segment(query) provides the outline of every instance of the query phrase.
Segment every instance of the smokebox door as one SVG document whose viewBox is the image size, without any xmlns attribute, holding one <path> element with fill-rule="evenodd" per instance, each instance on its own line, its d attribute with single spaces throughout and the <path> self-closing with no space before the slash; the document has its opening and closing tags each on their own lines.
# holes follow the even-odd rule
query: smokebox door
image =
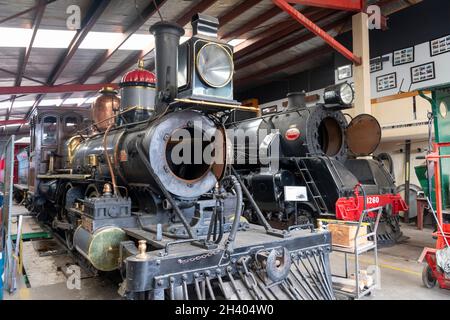
<svg viewBox="0 0 450 320">
<path fill-rule="evenodd" d="M 346 132 L 346 137 L 348 148 L 351 153 L 356 156 L 365 156 L 369 155 L 376 150 L 380 142 L 381 138 L 381 128 L 377 119 L 372 116 L 368 114 L 361 114 L 352 119 L 352 120 L 347 127 Z"/>
</svg>

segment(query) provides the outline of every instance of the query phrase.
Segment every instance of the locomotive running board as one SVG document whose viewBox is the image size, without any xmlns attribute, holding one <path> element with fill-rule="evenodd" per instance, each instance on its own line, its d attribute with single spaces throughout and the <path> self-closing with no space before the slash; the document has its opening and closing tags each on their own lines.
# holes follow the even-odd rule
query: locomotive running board
<svg viewBox="0 0 450 320">
<path fill-rule="evenodd" d="M 89 174 L 46 174 L 42 175 L 38 175 L 37 178 L 44 179 L 64 179 L 81 180 L 85 180 L 91 177 L 91 175 Z"/>
<path fill-rule="evenodd" d="M 249 299 L 264 300 L 268 299 L 321 300 L 334 299 L 329 261 L 329 254 L 331 250 L 331 234 L 326 231 L 292 230 L 290 238 L 281 238 L 268 235 L 261 226 L 252 225 L 249 230 L 239 233 L 232 254 L 227 256 L 221 243 L 220 249 L 206 250 L 185 242 L 174 245 L 168 253 L 164 250 L 149 251 L 144 255 L 139 255 L 132 241 L 121 242 L 121 258 L 125 257 L 126 277 L 121 290 L 127 293 L 127 298 L 146 297 L 152 299 L 210 299 L 223 298 L 232 300 L 237 299 Z"/>
<path fill-rule="evenodd" d="M 200 106 L 199 110 L 205 111 L 205 106 L 212 109 L 208 111 L 215 111 L 213 112 L 222 111 L 225 109 L 249 111 L 258 112 L 259 110 L 258 108 L 229 103 L 216 102 L 200 100 L 176 98 L 174 103 L 170 106 L 175 107 L 181 104 L 185 104 L 189 105 L 190 110 L 195 106 Z"/>
</svg>

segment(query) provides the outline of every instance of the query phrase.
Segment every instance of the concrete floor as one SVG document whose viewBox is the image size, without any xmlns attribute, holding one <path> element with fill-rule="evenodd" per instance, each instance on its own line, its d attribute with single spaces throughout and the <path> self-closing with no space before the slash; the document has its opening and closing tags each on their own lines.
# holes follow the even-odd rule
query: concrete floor
<svg viewBox="0 0 450 320">
<path fill-rule="evenodd" d="M 67 288 L 67 279 L 62 272 L 66 266 L 74 262 L 72 258 L 65 254 L 42 256 L 29 251 L 35 249 L 37 244 L 30 241 L 24 245 L 24 252 L 29 252 L 24 261 L 24 266 L 28 276 L 29 285 L 27 286 L 23 277 L 18 283 L 18 288 L 14 294 L 10 295 L 5 292 L 4 299 L 8 300 L 35 299 L 63 300 L 68 299 L 78 300 L 91 299 L 119 299 L 117 292 L 117 274 L 114 280 L 104 277 L 94 277 L 89 273 L 82 271 L 80 290 Z M 422 283 L 421 276 L 423 265 L 417 261 L 424 246 L 434 247 L 434 241 L 431 236 L 431 229 L 420 231 L 411 225 L 402 225 L 403 233 L 410 238 L 395 246 L 379 249 L 379 262 L 381 273 L 381 287 L 370 296 L 362 299 L 373 300 L 385 299 L 390 300 L 450 300 L 450 290 L 442 290 L 437 287 L 430 289 L 425 288 Z M 343 274 L 343 253 L 332 253 L 331 258 L 332 273 Z M 361 258 L 361 263 L 363 268 L 372 263 L 372 255 L 364 254 Z M 34 218 L 30 217 L 26 221 L 26 228 L 36 229 L 33 223 Z M 23 207 L 14 207 L 14 214 L 23 213 Z M 352 266 L 352 260 L 349 261 Z"/>
</svg>

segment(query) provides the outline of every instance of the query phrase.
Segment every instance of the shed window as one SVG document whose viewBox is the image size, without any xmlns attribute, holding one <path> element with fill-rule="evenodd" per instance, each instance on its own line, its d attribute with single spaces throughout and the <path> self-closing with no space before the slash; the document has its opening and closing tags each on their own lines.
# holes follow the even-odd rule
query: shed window
<svg viewBox="0 0 450 320">
<path fill-rule="evenodd" d="M 47 145 L 51 145 L 56 144 L 57 140 L 57 118 L 53 116 L 48 116 L 44 118 L 43 123 L 42 140 L 42 144 Z"/>
<path fill-rule="evenodd" d="M 76 132 L 78 129 L 78 121 L 77 117 L 73 116 L 69 116 L 65 118 L 64 127 L 64 131 L 69 134 Z"/>
</svg>

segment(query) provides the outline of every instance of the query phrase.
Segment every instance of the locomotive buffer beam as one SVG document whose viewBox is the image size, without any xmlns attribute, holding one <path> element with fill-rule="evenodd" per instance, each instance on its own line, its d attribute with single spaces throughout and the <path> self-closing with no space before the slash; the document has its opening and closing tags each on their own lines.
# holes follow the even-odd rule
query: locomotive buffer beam
<svg viewBox="0 0 450 320">
<path fill-rule="evenodd" d="M 121 242 L 121 256 L 125 257 L 126 271 L 125 287 L 127 292 L 139 292 L 152 291 L 155 297 L 163 298 L 164 290 L 168 290 L 172 299 L 178 287 L 183 293 L 183 299 L 189 299 L 187 285 L 194 285 L 198 287 L 199 281 L 206 281 L 206 285 L 210 287 L 212 281 L 216 281 L 227 298 L 250 299 L 270 299 L 275 293 L 285 299 L 334 299 L 332 288 L 328 254 L 331 250 L 331 236 L 329 232 L 311 232 L 307 230 L 294 230 L 291 238 L 281 238 L 267 234 L 261 226 L 252 226 L 250 230 L 241 234 L 236 241 L 234 250 L 230 257 L 226 257 L 223 247 L 225 238 L 221 243 L 218 249 L 210 250 L 201 249 L 188 242 L 175 243 L 170 251 L 162 250 L 151 251 L 144 254 L 136 254 L 138 250 L 132 241 Z M 267 263 L 262 263 L 258 259 L 263 259 L 266 257 Z M 206 298 L 199 293 L 198 299 Z M 271 260 L 276 267 L 271 267 Z M 212 290 L 208 290 L 213 298 Z M 276 260 L 274 255 L 279 256 Z"/>
</svg>

